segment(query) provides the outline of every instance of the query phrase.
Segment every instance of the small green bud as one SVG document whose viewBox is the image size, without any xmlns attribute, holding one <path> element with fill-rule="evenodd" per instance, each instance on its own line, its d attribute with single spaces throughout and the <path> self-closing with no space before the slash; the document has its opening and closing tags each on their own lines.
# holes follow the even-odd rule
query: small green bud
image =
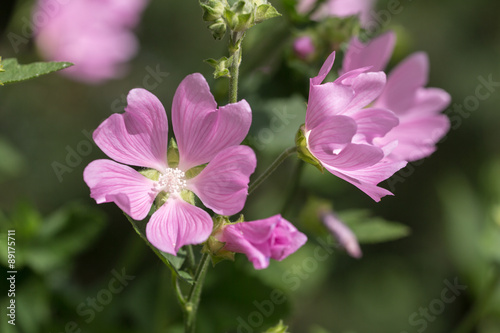
<svg viewBox="0 0 500 333">
<path fill-rule="evenodd" d="M 297 132 L 295 140 L 296 142 L 298 157 L 304 161 L 314 166 L 319 169 L 323 174 L 324 168 L 319 160 L 312 155 L 307 146 L 307 141 L 305 131 L 305 125 L 302 125 Z"/>
<path fill-rule="evenodd" d="M 225 21 L 221 18 L 219 18 L 212 24 L 207 27 L 211 30 L 213 37 L 217 40 L 219 40 L 223 38 L 226 32 L 227 28 Z"/>
<path fill-rule="evenodd" d="M 208 22 L 213 21 L 220 19 L 224 12 L 225 7 L 228 6 L 227 1 L 215 0 L 205 0 L 202 2 L 200 2 L 200 6 L 202 7 L 203 11 L 203 20 Z"/>
</svg>

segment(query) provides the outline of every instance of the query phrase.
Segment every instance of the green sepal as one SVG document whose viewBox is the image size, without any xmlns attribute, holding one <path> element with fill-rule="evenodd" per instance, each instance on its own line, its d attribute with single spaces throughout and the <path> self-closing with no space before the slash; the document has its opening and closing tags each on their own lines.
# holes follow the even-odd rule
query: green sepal
<svg viewBox="0 0 500 333">
<path fill-rule="evenodd" d="M 217 79 L 221 77 L 225 77 L 229 78 L 231 77 L 229 68 L 230 68 L 233 62 L 233 58 L 232 56 L 228 58 L 227 57 L 223 57 L 217 60 L 215 59 L 209 58 L 211 59 L 207 59 L 204 61 L 215 69 L 213 74 L 215 79 Z"/>
<path fill-rule="evenodd" d="M 171 138 L 167 152 L 167 158 L 168 166 L 171 168 L 175 168 L 178 166 L 179 162 L 179 156 L 178 147 L 175 140 Z"/>
<path fill-rule="evenodd" d="M 202 252 L 210 254 L 212 261 L 212 263 L 214 266 L 218 263 L 224 260 L 229 260 L 234 261 L 234 257 L 235 253 L 224 249 L 225 243 L 218 240 L 215 235 L 219 234 L 223 229 L 225 225 L 232 224 L 229 220 L 227 216 L 215 215 L 213 219 L 214 224 L 212 234 L 205 243 Z M 238 221 L 241 220 L 242 222 L 243 215 L 241 215 Z"/>
<path fill-rule="evenodd" d="M 180 194 L 181 198 L 186 202 L 194 206 L 195 206 L 195 198 L 194 193 L 188 190 L 182 190 Z"/>
<path fill-rule="evenodd" d="M 204 0 L 202 3 L 200 0 L 200 6 L 202 7 L 203 11 L 203 20 L 206 21 L 214 21 L 220 18 L 221 18 L 222 15 L 226 6 L 228 6 L 227 1 L 223 0 Z"/>
<path fill-rule="evenodd" d="M 254 19 L 255 24 L 257 24 L 269 19 L 280 16 L 282 15 L 271 5 L 269 4 L 262 4 L 257 7 L 257 8 L 255 12 L 255 21 Z"/>
<path fill-rule="evenodd" d="M 193 177 L 197 176 L 208 164 L 209 163 L 194 167 L 190 169 L 185 172 L 185 178 L 188 179 L 195 178 Z"/>
<path fill-rule="evenodd" d="M 323 174 L 324 168 L 321 163 L 318 159 L 314 157 L 307 147 L 307 140 L 305 134 L 305 125 L 302 125 L 299 129 L 297 133 L 295 138 L 295 142 L 297 147 L 298 158 L 302 159 L 304 161 L 314 166 L 319 169 Z"/>
<path fill-rule="evenodd" d="M 268 329 L 264 332 L 262 333 L 289 333 L 288 328 L 288 326 L 284 325 L 283 321 L 281 319 L 278 324 L 275 326 Z"/>
<path fill-rule="evenodd" d="M 140 173 L 147 178 L 154 181 L 158 181 L 159 179 L 160 172 L 154 169 L 144 169 L 139 171 L 139 173 Z"/>
<path fill-rule="evenodd" d="M 213 23 L 208 26 L 208 27 L 212 33 L 213 38 L 217 40 L 218 40 L 222 39 L 225 35 L 227 28 L 226 23 L 223 18 L 219 18 Z"/>
</svg>

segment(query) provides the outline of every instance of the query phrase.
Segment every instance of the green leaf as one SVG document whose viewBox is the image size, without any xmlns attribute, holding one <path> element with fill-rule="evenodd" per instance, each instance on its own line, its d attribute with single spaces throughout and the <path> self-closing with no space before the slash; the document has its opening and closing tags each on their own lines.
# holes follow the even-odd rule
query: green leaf
<svg viewBox="0 0 500 333">
<path fill-rule="evenodd" d="M 266 330 L 264 333 L 289 333 L 288 330 L 288 326 L 284 325 L 282 320 L 281 319 L 277 325 Z"/>
<path fill-rule="evenodd" d="M 257 7 L 255 14 L 255 23 L 259 23 L 272 18 L 277 17 L 282 15 L 271 5 L 269 4 L 262 4 Z"/>
<path fill-rule="evenodd" d="M 357 210 L 355 211 L 350 211 L 338 213 L 339 218 L 353 231 L 357 238 L 359 243 L 379 243 L 394 240 L 408 236 L 410 233 L 410 228 L 400 223 L 387 221 L 382 218 L 376 217 L 371 217 L 369 211 L 363 210 Z"/>
<path fill-rule="evenodd" d="M 13 58 L 9 58 L 2 61 L 3 66 L 5 71 L 0 73 L 0 81 L 4 84 L 12 83 L 30 79 L 34 78 L 57 71 L 67 68 L 74 64 L 67 62 L 37 62 L 25 65 L 19 65 L 17 59 Z"/>
<path fill-rule="evenodd" d="M 6 180 L 17 176 L 24 170 L 25 164 L 25 160 L 23 156 L 18 152 L 16 148 L 6 141 L 0 137 L 0 156 L 3 156 L 0 160 L 0 183 Z"/>
</svg>

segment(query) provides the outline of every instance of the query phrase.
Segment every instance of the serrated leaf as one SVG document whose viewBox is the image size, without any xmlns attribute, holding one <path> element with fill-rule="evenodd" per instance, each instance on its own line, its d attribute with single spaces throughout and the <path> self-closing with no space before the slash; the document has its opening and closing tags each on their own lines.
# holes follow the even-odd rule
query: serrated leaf
<svg viewBox="0 0 500 333">
<path fill-rule="evenodd" d="M 67 62 L 37 62 L 29 64 L 24 65 L 20 65 L 16 58 L 10 58 L 2 61 L 3 66 L 5 71 L 0 73 L 0 81 L 4 84 L 12 83 L 30 79 L 61 70 L 69 67 L 74 64 Z"/>
</svg>

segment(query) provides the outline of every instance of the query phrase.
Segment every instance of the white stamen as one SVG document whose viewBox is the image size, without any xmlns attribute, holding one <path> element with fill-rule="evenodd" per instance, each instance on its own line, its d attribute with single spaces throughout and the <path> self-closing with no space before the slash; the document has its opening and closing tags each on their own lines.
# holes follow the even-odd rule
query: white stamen
<svg viewBox="0 0 500 333">
<path fill-rule="evenodd" d="M 176 168 L 167 168 L 164 173 L 160 174 L 158 181 L 156 184 L 157 189 L 160 191 L 164 191 L 168 193 L 179 193 L 186 188 L 187 184 L 186 180 L 184 179 L 185 173 L 180 170 Z"/>
</svg>

